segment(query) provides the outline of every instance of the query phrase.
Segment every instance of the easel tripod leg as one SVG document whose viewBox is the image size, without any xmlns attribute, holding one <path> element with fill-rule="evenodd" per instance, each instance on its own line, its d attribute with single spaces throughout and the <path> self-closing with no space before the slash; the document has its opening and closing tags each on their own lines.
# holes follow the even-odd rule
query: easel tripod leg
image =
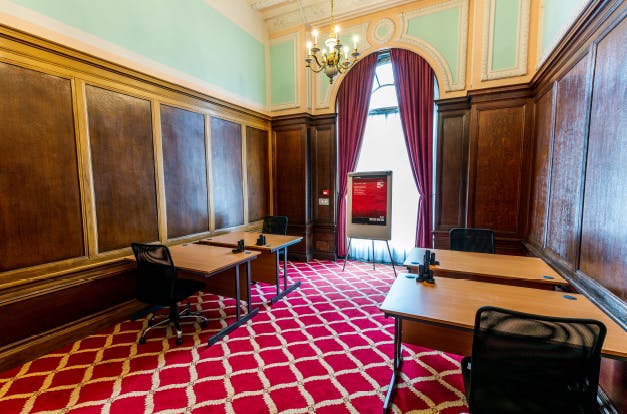
<svg viewBox="0 0 627 414">
<path fill-rule="evenodd" d="M 346 270 L 345 269 L 346 262 L 348 258 L 351 244 L 352 242 L 352 238 L 349 238 L 349 242 L 345 258 L 344 257 L 344 262 L 342 271 Z"/>
<path fill-rule="evenodd" d="M 386 239 L 386 243 L 390 259 L 390 260 L 392 264 L 395 276 L 397 275 L 393 258 L 392 257 L 392 256 L 388 241 Z"/>
</svg>

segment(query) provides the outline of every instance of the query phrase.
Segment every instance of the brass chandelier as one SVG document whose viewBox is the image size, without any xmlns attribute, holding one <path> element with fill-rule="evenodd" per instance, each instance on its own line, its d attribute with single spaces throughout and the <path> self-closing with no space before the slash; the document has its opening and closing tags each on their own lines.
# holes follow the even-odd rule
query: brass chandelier
<svg viewBox="0 0 627 414">
<path fill-rule="evenodd" d="M 357 35 L 353 37 L 353 50 L 350 54 L 349 60 L 349 47 L 342 45 L 339 36 L 339 26 L 334 25 L 334 2 L 331 0 L 331 19 L 329 36 L 324 43 L 326 47 L 321 50 L 318 46 L 318 30 L 312 30 L 313 44 L 310 40 L 307 43 L 306 67 L 310 69 L 315 73 L 323 71 L 329 79 L 329 83 L 332 84 L 334 79 L 338 74 L 346 72 L 357 60 L 360 54 L 357 48 L 358 39 Z"/>
</svg>

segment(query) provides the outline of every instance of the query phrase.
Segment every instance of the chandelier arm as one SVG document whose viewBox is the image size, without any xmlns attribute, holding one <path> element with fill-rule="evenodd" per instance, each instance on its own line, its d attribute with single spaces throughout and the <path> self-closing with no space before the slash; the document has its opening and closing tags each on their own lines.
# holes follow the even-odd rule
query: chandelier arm
<svg viewBox="0 0 627 414">
<path fill-rule="evenodd" d="M 325 67 L 319 67 L 319 69 L 315 69 L 313 66 L 309 65 L 305 67 L 311 68 L 310 69 L 311 71 L 315 73 L 317 73 L 321 72 L 324 68 Z"/>
<path fill-rule="evenodd" d="M 311 55 L 310 56 L 314 59 L 312 60 L 320 69 L 321 67 L 320 71 L 325 65 L 324 62 L 321 63 L 317 56 L 318 55 L 313 54 Z"/>
</svg>

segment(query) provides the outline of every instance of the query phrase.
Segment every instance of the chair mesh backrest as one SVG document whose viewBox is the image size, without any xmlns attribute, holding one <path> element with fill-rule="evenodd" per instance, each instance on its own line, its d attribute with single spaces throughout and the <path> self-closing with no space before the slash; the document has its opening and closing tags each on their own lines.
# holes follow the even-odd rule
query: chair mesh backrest
<svg viewBox="0 0 627 414">
<path fill-rule="evenodd" d="M 142 301 L 147 303 L 166 306 L 175 298 L 177 274 L 176 269 L 173 264 L 169 250 L 165 245 L 159 245 L 132 243 L 132 247 L 137 263 L 137 298 Z"/>
<path fill-rule="evenodd" d="M 472 414 L 483 413 L 597 413 L 596 403 L 601 348 L 606 332 L 605 326 L 599 321 L 586 319 L 556 318 L 533 315 L 492 307 L 482 307 L 477 311 L 473 341 L 470 383 L 469 407 Z"/>
<path fill-rule="evenodd" d="M 488 253 L 495 254 L 494 239 L 494 234 L 492 230 L 488 229 L 458 228 L 454 228 L 449 231 L 450 249 L 452 250 L 473 252 Z"/>
<path fill-rule="evenodd" d="M 288 221 L 288 216 L 266 216 L 263 222 L 262 233 L 271 234 L 286 235 L 287 231 Z"/>
</svg>

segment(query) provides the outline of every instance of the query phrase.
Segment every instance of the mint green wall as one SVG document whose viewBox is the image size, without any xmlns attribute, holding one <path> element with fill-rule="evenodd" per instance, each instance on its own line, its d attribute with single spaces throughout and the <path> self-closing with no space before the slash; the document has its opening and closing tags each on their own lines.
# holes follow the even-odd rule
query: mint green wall
<svg viewBox="0 0 627 414">
<path fill-rule="evenodd" d="M 408 21 L 407 34 L 425 41 L 432 45 L 444 58 L 450 67 L 453 82 L 457 82 L 458 63 L 459 16 L 460 12 L 459 8 L 450 8 L 445 10 L 439 11 L 425 15 L 414 17 Z"/>
<path fill-rule="evenodd" d="M 220 87 L 229 92 L 260 105 L 266 106 L 265 48 L 263 44 L 201 0 L 113 0 L 101 1 L 79 0 L 11 0 L 12 2 L 59 21 L 177 70 Z"/>
<path fill-rule="evenodd" d="M 582 4 L 582 0 L 544 0 L 543 5 L 544 5 L 541 31 L 542 35 L 541 42 L 541 52 L 539 57 L 543 57 L 550 52 L 549 48 L 554 45 L 560 32 L 568 26 L 574 20 L 575 14 Z"/>
<path fill-rule="evenodd" d="M 295 76 L 296 71 L 294 63 L 295 59 L 294 53 L 295 49 L 294 39 L 290 39 L 279 43 L 275 43 L 270 46 L 270 64 L 271 106 L 296 103 L 295 92 L 296 85 Z"/>
<path fill-rule="evenodd" d="M 518 22 L 520 9 L 519 0 L 496 0 L 495 5 L 493 42 L 492 59 L 492 70 L 501 70 L 510 69 L 516 67 L 517 43 Z"/>
</svg>

